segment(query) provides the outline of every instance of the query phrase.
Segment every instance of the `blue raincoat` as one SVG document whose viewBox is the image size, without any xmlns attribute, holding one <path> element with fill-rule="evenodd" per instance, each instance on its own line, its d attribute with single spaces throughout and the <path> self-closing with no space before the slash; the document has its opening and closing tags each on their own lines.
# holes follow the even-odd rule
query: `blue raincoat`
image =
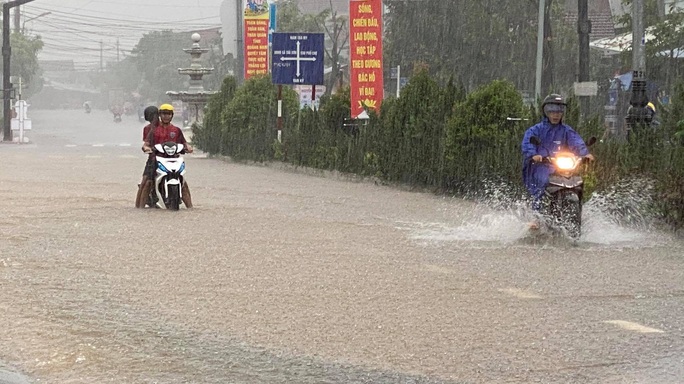
<svg viewBox="0 0 684 384">
<path fill-rule="evenodd" d="M 550 163 L 532 162 L 532 156 L 537 155 L 544 157 L 553 155 L 561 149 L 569 150 L 578 156 L 585 156 L 589 154 L 587 147 L 580 135 L 569 126 L 562 123 L 555 125 L 551 124 L 548 118 L 544 117 L 541 122 L 527 129 L 522 142 L 523 168 L 523 181 L 527 189 L 534 199 L 533 208 L 538 209 L 540 200 L 548 183 L 550 175 L 553 173 L 553 167 Z M 529 141 L 532 136 L 539 138 L 541 142 L 540 146 L 536 146 Z"/>
</svg>

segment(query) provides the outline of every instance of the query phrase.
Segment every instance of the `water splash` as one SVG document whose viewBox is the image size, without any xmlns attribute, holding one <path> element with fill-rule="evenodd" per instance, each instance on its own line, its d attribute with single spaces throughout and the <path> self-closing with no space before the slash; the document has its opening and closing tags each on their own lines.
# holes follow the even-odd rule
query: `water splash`
<svg viewBox="0 0 684 384">
<path fill-rule="evenodd" d="M 593 194 L 583 207 L 583 240 L 590 243 L 607 245 L 616 244 L 635 243 L 644 246 L 652 246 L 666 243 L 672 241 L 672 235 L 668 233 L 654 209 L 654 181 L 642 178 L 640 179 L 625 179 L 620 181 L 607 191 Z"/>
<path fill-rule="evenodd" d="M 641 248 L 663 245 L 671 242 L 674 238 L 658 226 L 658 220 L 652 209 L 653 182 L 641 180 L 624 180 L 605 193 L 595 193 L 583 208 L 583 222 L 582 235 L 578 241 L 571 241 L 567 238 L 559 239 L 562 235 L 539 231 L 530 231 L 529 224 L 534 217 L 534 213 L 530 208 L 529 200 L 509 191 L 516 191 L 500 181 L 485 183 L 478 193 L 469 197 L 477 202 L 471 209 L 454 208 L 454 221 L 450 223 L 416 223 L 410 225 L 413 239 L 429 244 L 456 243 L 460 245 L 490 246 L 528 245 L 542 242 L 547 245 L 558 246 L 575 245 Z"/>
<path fill-rule="evenodd" d="M 520 219 L 520 217 L 512 213 L 500 212 L 489 213 L 485 212 L 477 212 L 473 211 L 466 220 L 454 226 L 441 223 L 430 223 L 419 228 L 414 226 L 411 237 L 415 239 L 431 242 L 450 242 L 454 241 L 463 242 L 494 242 L 502 244 L 511 244 L 524 237 L 528 231 L 528 224 Z"/>
</svg>

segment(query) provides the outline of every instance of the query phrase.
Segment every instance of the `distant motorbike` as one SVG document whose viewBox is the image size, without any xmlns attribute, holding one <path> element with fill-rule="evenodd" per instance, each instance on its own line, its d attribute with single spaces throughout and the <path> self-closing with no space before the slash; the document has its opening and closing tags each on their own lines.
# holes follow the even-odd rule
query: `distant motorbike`
<svg viewBox="0 0 684 384">
<path fill-rule="evenodd" d="M 185 153 L 185 148 L 183 144 L 178 144 L 174 142 L 166 142 L 161 144 L 157 144 L 153 147 L 157 154 L 157 165 L 154 188 L 157 198 L 157 206 L 172 210 L 179 210 L 179 207 L 182 202 L 182 189 L 184 183 L 185 167 L 184 158 L 180 155 Z"/>
<path fill-rule="evenodd" d="M 583 179 L 580 174 L 583 157 L 577 156 L 565 148 L 561 148 L 552 156 L 545 157 L 542 161 L 553 165 L 554 171 L 550 176 L 544 195 L 540 212 L 544 217 L 546 223 L 551 230 L 564 232 L 573 239 L 578 239 L 581 234 L 583 194 Z M 537 146 L 541 144 L 541 140 L 536 137 L 531 137 L 529 142 Z M 587 142 L 587 146 L 593 145 L 596 141 L 596 137 L 591 137 Z"/>
<path fill-rule="evenodd" d="M 92 113 L 91 112 L 91 107 L 89 105 L 85 105 L 84 109 L 86 114 Z"/>
<path fill-rule="evenodd" d="M 117 123 L 121 122 L 122 120 L 121 114 L 119 113 L 114 113 L 113 117 L 113 121 Z"/>
</svg>

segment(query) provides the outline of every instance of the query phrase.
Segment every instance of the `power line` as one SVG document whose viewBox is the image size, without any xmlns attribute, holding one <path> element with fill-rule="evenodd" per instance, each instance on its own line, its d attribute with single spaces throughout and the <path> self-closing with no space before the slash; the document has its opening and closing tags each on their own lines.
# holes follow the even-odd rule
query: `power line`
<svg viewBox="0 0 684 384">
<path fill-rule="evenodd" d="M 151 25 L 184 24 L 197 21 L 208 20 L 212 20 L 220 19 L 219 16 L 195 18 L 196 19 L 186 19 L 170 21 L 159 21 L 139 19 L 127 19 L 85 15 L 79 15 L 50 8 L 46 8 L 38 6 L 33 6 L 30 8 L 40 11 L 37 13 L 49 11 L 56 15 L 65 15 L 69 20 L 76 19 L 100 20 L 111 21 L 118 23 L 129 23 L 139 25 L 141 24 L 146 25 Z M 109 15 L 115 15 L 112 13 L 106 13 Z M 123 16 L 130 16 L 128 15 L 120 15 Z"/>
</svg>

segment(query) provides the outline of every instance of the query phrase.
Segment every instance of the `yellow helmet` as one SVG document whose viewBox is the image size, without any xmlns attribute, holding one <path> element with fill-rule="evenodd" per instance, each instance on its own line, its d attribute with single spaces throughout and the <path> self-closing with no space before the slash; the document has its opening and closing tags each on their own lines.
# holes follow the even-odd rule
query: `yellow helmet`
<svg viewBox="0 0 684 384">
<path fill-rule="evenodd" d="M 160 113 L 164 111 L 169 111 L 173 113 L 174 112 L 174 108 L 171 104 L 165 103 L 167 104 L 163 104 L 159 107 L 159 111 Z"/>
<path fill-rule="evenodd" d="M 654 113 L 656 110 L 655 105 L 651 102 L 650 101 L 647 105 L 647 108 L 650 108 Z"/>
</svg>

